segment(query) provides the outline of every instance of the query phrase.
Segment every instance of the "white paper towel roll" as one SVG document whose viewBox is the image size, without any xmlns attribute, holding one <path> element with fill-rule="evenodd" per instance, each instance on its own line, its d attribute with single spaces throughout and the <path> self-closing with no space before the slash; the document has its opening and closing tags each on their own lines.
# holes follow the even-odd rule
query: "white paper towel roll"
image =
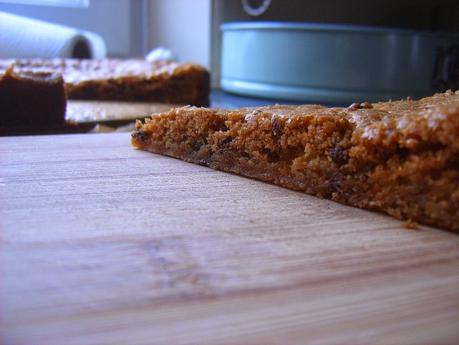
<svg viewBox="0 0 459 345">
<path fill-rule="evenodd" d="M 106 47 L 104 39 L 99 35 L 95 33 L 88 31 L 80 31 L 80 33 L 84 36 L 88 43 L 89 49 L 91 56 L 91 58 L 96 59 L 102 59 L 106 57 Z"/>
<path fill-rule="evenodd" d="M 0 58 L 52 58 L 59 57 L 63 58 L 70 57 L 86 57 L 100 59 L 106 57 L 106 49 L 104 40 L 101 36 L 91 32 L 86 31 L 11 14 L 10 13 L 0 12 Z M 87 56 L 77 56 L 82 54 Z"/>
</svg>

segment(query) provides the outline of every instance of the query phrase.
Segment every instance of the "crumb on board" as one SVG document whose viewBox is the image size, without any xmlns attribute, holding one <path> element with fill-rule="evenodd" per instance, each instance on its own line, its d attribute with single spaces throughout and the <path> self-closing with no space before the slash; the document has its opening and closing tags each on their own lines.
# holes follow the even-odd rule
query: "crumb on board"
<svg viewBox="0 0 459 345">
<path fill-rule="evenodd" d="M 409 230 L 421 230 L 418 224 L 415 222 L 411 220 L 408 220 L 403 223 L 402 222 L 402 227 Z"/>
</svg>

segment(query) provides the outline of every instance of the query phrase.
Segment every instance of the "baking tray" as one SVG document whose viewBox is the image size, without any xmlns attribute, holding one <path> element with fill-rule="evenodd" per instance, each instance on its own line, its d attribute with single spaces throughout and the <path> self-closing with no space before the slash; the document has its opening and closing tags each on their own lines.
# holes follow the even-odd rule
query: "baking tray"
<svg viewBox="0 0 459 345">
<path fill-rule="evenodd" d="M 458 34 L 422 32 L 417 31 L 348 25 L 274 22 L 239 22 L 223 24 L 221 28 L 223 33 L 221 71 L 221 86 L 224 90 L 245 95 L 291 100 L 345 103 L 357 101 L 376 101 L 403 98 L 409 96 L 416 98 L 431 94 L 441 85 L 435 78 L 439 68 L 444 72 L 442 62 L 459 42 Z"/>
</svg>

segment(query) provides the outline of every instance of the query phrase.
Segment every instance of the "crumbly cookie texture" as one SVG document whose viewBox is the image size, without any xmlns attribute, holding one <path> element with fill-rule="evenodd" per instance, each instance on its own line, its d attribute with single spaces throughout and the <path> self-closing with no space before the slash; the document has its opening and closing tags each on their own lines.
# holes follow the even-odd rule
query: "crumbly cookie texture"
<svg viewBox="0 0 459 345">
<path fill-rule="evenodd" d="M 73 99 L 157 102 L 203 106 L 209 103 L 210 81 L 209 73 L 204 67 L 189 63 L 179 63 L 171 61 L 160 61 L 150 62 L 138 59 L 121 60 L 117 59 L 89 60 L 67 59 L 18 59 L 14 60 L 0 60 L 0 70 L 14 64 L 15 70 L 30 72 L 49 72 L 62 74 L 65 82 L 68 98 Z"/>
<path fill-rule="evenodd" d="M 132 136 L 132 145 L 137 148 L 257 179 L 357 207 L 381 211 L 397 218 L 459 231 L 459 92 L 448 92 L 417 100 L 407 100 L 379 103 L 356 103 L 347 108 L 328 108 L 318 105 L 280 105 L 232 110 L 225 110 L 188 107 L 178 108 L 165 113 L 154 115 L 142 122 L 138 121 Z"/>
</svg>

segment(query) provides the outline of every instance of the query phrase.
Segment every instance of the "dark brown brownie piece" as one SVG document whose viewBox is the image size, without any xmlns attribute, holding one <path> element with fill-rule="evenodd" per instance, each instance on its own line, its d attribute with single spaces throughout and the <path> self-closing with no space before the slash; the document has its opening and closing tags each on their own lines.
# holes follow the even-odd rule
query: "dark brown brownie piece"
<svg viewBox="0 0 459 345">
<path fill-rule="evenodd" d="M 137 59 L 121 60 L 115 59 L 93 60 L 61 59 L 31 59 L 27 60 L 13 60 L 18 69 L 26 71 L 50 71 L 63 74 L 69 99 L 129 101 L 146 102 L 159 102 L 175 104 L 184 104 L 201 106 L 209 104 L 210 80 L 209 73 L 204 67 L 189 63 L 180 63 L 169 61 L 160 61 L 150 62 Z M 3 60 L 0 65 L 12 62 Z"/>
<path fill-rule="evenodd" d="M 47 72 L 37 72 L 17 71 L 12 64 L 6 70 L 0 71 L 0 130 L 4 131 L 9 128 L 36 129 L 53 129 L 62 128 L 65 124 L 66 97 L 63 79 L 59 74 Z"/>
<path fill-rule="evenodd" d="M 191 162 L 269 182 L 353 206 L 385 212 L 397 218 L 441 227 L 455 231 L 459 230 L 459 93 L 448 92 L 416 101 L 406 100 L 394 102 L 354 104 L 348 108 L 328 108 L 317 105 L 285 106 L 281 105 L 233 110 L 225 110 L 188 107 L 179 108 L 147 118 L 144 123 L 138 122 L 132 136 L 132 144 L 137 148 L 178 158 Z"/>
</svg>

